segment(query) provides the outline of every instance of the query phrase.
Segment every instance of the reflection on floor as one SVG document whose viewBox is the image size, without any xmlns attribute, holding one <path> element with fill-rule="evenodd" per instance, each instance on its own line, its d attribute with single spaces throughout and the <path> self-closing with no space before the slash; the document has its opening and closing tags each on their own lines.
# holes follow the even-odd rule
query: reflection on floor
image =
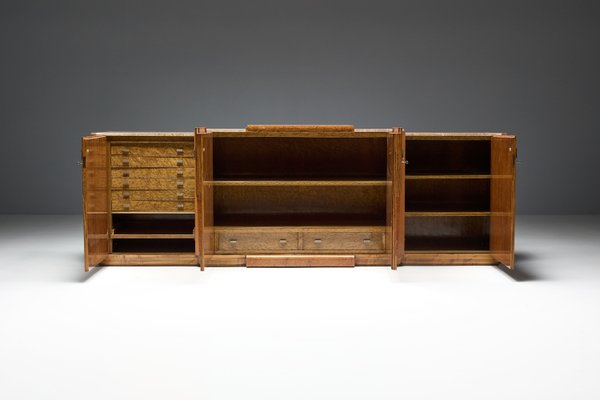
<svg viewBox="0 0 600 400">
<path fill-rule="evenodd" d="M 69 398 L 104 399 L 108 398 L 181 399 L 294 398 L 333 399 L 459 398 L 464 399 L 599 398 L 600 388 L 596 382 L 600 345 L 600 216 L 520 216 L 517 220 L 517 271 L 513 274 L 496 267 L 427 267 L 331 269 L 272 269 L 210 268 L 204 273 L 193 267 L 102 268 L 85 275 L 82 266 L 82 229 L 80 216 L 0 216 L 0 398 Z"/>
</svg>

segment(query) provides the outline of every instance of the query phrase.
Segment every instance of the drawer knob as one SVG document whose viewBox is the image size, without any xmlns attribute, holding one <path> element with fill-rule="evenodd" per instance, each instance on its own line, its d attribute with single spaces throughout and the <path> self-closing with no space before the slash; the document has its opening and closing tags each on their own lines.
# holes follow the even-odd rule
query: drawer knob
<svg viewBox="0 0 600 400">
<path fill-rule="evenodd" d="M 178 180 L 177 183 L 177 187 L 178 189 L 182 189 L 184 186 L 184 182 L 182 180 Z"/>
<path fill-rule="evenodd" d="M 322 243 L 322 239 L 314 239 L 314 243 L 316 244 L 320 244 Z"/>
<path fill-rule="evenodd" d="M 183 148 L 178 148 L 177 147 L 176 152 L 178 156 L 182 156 L 184 151 Z"/>
<path fill-rule="evenodd" d="M 177 194 L 177 198 L 179 201 L 183 201 L 184 197 L 184 193 L 178 192 Z"/>
<path fill-rule="evenodd" d="M 235 239 L 231 239 L 229 240 L 230 244 L 234 245 L 237 244 L 237 240 Z"/>
<path fill-rule="evenodd" d="M 177 205 L 177 209 L 179 210 L 183 210 L 184 208 L 184 204 L 182 203 L 178 203 Z"/>
<path fill-rule="evenodd" d="M 130 198 L 130 194 L 129 191 L 124 191 L 122 196 L 123 196 L 124 199 L 128 199 Z"/>
<path fill-rule="evenodd" d="M 130 174 L 129 170 L 123 170 L 122 173 L 122 177 L 125 177 L 126 178 L 130 176 Z"/>
<path fill-rule="evenodd" d="M 127 166 L 128 168 L 129 164 L 129 160 L 128 158 L 124 158 L 122 161 L 123 166 Z"/>
<path fill-rule="evenodd" d="M 177 176 L 178 178 L 182 178 L 184 173 L 183 174 L 183 170 L 177 170 Z"/>
<path fill-rule="evenodd" d="M 183 165 L 183 161 L 182 159 L 178 159 L 177 161 L 177 165 L 178 167 L 182 167 Z"/>
<path fill-rule="evenodd" d="M 279 242 L 281 244 L 287 244 L 287 240 L 285 239 L 280 239 Z"/>
<path fill-rule="evenodd" d="M 365 238 L 364 240 L 363 238 L 363 243 L 366 244 L 370 244 L 372 242 L 371 239 L 367 238 Z"/>
<path fill-rule="evenodd" d="M 122 155 L 129 155 L 129 149 L 127 148 L 123 148 L 121 151 Z"/>
</svg>

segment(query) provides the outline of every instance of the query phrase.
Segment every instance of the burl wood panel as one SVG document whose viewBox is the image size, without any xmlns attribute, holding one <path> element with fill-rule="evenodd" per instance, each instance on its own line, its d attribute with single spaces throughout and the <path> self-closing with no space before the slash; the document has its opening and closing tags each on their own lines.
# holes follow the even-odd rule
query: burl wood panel
<svg viewBox="0 0 600 400">
<path fill-rule="evenodd" d="M 291 231 L 272 232 L 258 231 L 251 232 L 237 231 L 228 231 L 217 233 L 216 244 L 216 254 L 242 254 L 256 252 L 278 252 L 293 251 L 299 249 L 299 233 Z"/>
<path fill-rule="evenodd" d="M 312 251 L 317 253 L 324 251 L 351 251 L 359 253 L 377 252 L 381 252 L 385 249 L 383 232 L 329 232 L 325 230 L 320 232 L 306 232 L 302 233 L 302 241 L 303 245 L 302 249 Z"/>
<path fill-rule="evenodd" d="M 514 230 L 515 210 L 516 138 L 512 135 L 501 135 L 491 138 L 491 189 L 490 208 L 491 212 L 490 223 L 490 251 L 496 261 L 514 270 Z"/>
<path fill-rule="evenodd" d="M 194 179 L 188 178 L 176 179 L 178 178 L 167 178 L 163 179 L 151 178 L 146 179 L 142 178 L 123 178 L 120 177 L 111 179 L 111 183 L 112 189 L 131 190 L 195 190 L 195 184 Z"/>
<path fill-rule="evenodd" d="M 116 201 L 172 201 L 176 202 L 179 201 L 187 201 L 194 202 L 195 192 L 193 189 L 186 189 L 184 190 L 135 190 L 131 191 L 123 190 L 113 190 L 111 195 L 113 203 Z"/>
<path fill-rule="evenodd" d="M 193 143 L 132 143 L 130 144 L 116 144 L 111 146 L 111 155 L 133 156 L 154 157 L 170 157 L 175 158 L 180 157 L 193 158 Z"/>
<path fill-rule="evenodd" d="M 194 181 L 195 177 L 195 168 L 146 168 L 140 169 L 118 168 L 114 168 L 110 170 L 112 179 L 119 178 L 141 178 L 145 179 L 149 178 L 162 179 L 172 179 L 189 178 Z"/>
<path fill-rule="evenodd" d="M 162 158 L 154 157 L 134 156 L 112 155 L 111 158 L 111 166 L 114 168 L 118 167 L 123 168 L 194 168 L 194 159 L 190 158 L 166 157 Z"/>
<path fill-rule="evenodd" d="M 194 212 L 194 200 L 182 201 L 173 200 L 175 201 L 138 201 L 120 198 L 112 199 L 112 211 L 115 212 L 187 212 Z"/>
<path fill-rule="evenodd" d="M 107 257 L 109 250 L 109 211 L 108 194 L 109 190 L 108 183 L 108 145 L 107 138 L 102 136 L 89 137 L 82 138 L 82 160 L 83 164 L 82 173 L 84 228 L 84 259 L 86 272 L 100 263 Z"/>
</svg>

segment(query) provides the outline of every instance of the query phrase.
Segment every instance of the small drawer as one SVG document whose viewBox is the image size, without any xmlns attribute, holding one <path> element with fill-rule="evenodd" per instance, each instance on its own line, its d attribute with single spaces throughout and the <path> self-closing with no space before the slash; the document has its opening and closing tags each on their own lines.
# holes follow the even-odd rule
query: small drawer
<svg viewBox="0 0 600 400">
<path fill-rule="evenodd" d="M 136 178 L 111 178 L 112 186 L 111 184 L 112 189 L 131 190 L 179 190 L 177 191 L 186 190 L 195 190 L 195 179 L 156 179 L 152 178 L 148 179 Z"/>
<path fill-rule="evenodd" d="M 260 252 L 281 252 L 294 250 L 298 250 L 298 233 L 294 232 L 240 232 L 221 232 L 217 233 L 216 249 L 217 253 L 228 253 L 233 254 L 237 253 Z"/>
<path fill-rule="evenodd" d="M 373 232 L 366 231 L 364 232 L 305 232 L 303 235 L 303 250 L 324 251 L 349 250 L 359 252 L 375 252 L 384 250 L 384 237 L 383 232 Z"/>
<path fill-rule="evenodd" d="M 195 208 L 194 201 L 164 201 L 142 200 L 135 200 L 120 198 L 112 198 L 112 211 L 115 212 L 194 212 Z"/>
<path fill-rule="evenodd" d="M 160 158 L 150 157 L 134 156 L 112 155 L 111 158 L 111 167 L 114 168 L 194 168 L 195 164 L 195 160 L 192 158 L 186 158 L 170 157 Z"/>
<path fill-rule="evenodd" d="M 177 202 L 194 201 L 194 190 L 190 190 L 188 189 L 179 191 L 175 190 L 124 190 L 120 189 L 118 190 L 113 190 L 111 194 L 113 202 L 119 200 L 142 201 L 173 201 Z"/>
<path fill-rule="evenodd" d="M 131 144 L 116 144 L 111 146 L 111 155 L 132 156 L 155 157 L 193 157 L 193 143 L 157 143 L 139 144 L 133 143 Z"/>
<path fill-rule="evenodd" d="M 190 178 L 195 179 L 195 169 L 191 168 L 141 168 L 135 169 L 120 168 L 116 169 L 111 169 L 111 178 L 152 178 L 165 179 Z"/>
</svg>

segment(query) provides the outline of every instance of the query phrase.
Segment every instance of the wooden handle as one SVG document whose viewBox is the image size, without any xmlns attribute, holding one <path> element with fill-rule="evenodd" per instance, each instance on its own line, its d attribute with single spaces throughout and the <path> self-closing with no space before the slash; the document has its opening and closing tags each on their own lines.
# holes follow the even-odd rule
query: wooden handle
<svg viewBox="0 0 600 400">
<path fill-rule="evenodd" d="M 351 125 L 247 125 L 246 130 L 248 132 L 353 132 L 355 128 Z"/>
</svg>

